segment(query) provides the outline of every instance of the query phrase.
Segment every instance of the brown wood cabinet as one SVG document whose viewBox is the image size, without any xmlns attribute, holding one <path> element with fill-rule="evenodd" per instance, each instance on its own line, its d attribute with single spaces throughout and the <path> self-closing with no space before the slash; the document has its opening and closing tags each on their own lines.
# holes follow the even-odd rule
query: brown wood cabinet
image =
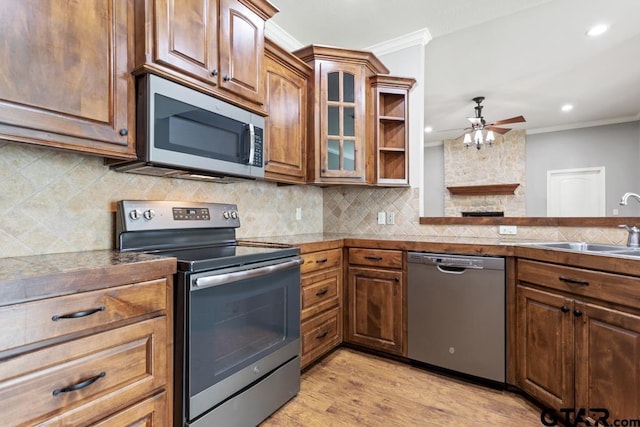
<svg viewBox="0 0 640 427">
<path fill-rule="evenodd" d="M 0 341 L 0 411 L 3 415 L 3 422 L 9 425 L 138 425 L 143 420 L 149 425 L 168 425 L 172 418 L 171 401 L 171 386 L 173 355 L 172 276 L 101 289 L 91 285 L 91 291 L 7 305 L 0 307 L 1 330 Z M 77 274 L 71 272 L 67 280 L 71 283 L 78 280 Z M 79 282 L 92 280 L 91 271 Z"/>
<path fill-rule="evenodd" d="M 301 335 L 302 339 L 301 358 L 301 366 L 305 367 L 322 356 L 341 343 L 343 335 L 342 330 L 342 248 L 315 248 L 311 246 L 308 253 L 303 244 L 301 256 L 304 262 L 301 267 Z"/>
<path fill-rule="evenodd" d="M 640 293 L 640 278 L 521 259 L 517 262 L 517 375 L 517 386 L 552 409 L 573 408 L 576 412 L 585 409 L 585 416 L 597 420 L 602 414 L 597 408 L 609 410 L 610 419 L 636 419 L 640 411 L 640 315 L 638 308 Z"/>
<path fill-rule="evenodd" d="M 52 0 L 26 0 L 17 2 L 0 2 L 0 43 L 3 47 L 0 53 L 0 138 L 10 140 L 73 150 L 110 157 L 127 159 L 135 157 L 134 136 L 134 81 L 131 73 L 133 43 L 132 8 L 130 2 L 63 2 Z"/>
<path fill-rule="evenodd" d="M 267 0 L 195 0 L 187 2 L 178 2 L 174 0 L 136 0 L 136 38 L 141 41 L 136 44 L 136 73 L 150 71 L 264 114 L 264 23 L 278 11 Z"/>
<path fill-rule="evenodd" d="M 366 166 L 367 158 L 367 118 L 366 105 L 368 81 L 369 76 L 389 73 L 386 68 L 372 53 L 324 46 L 310 45 L 293 53 L 314 69 L 314 79 L 310 86 L 309 105 L 309 145 L 308 182 L 322 184 L 367 184 Z"/>
<path fill-rule="evenodd" d="M 266 85 L 266 108 L 269 114 L 266 118 L 264 155 L 265 161 L 265 179 L 274 181 L 290 183 L 306 183 L 307 113 L 307 87 L 312 70 L 299 59 L 267 39 L 265 53 Z"/>
<path fill-rule="evenodd" d="M 372 127 L 371 133 L 374 137 L 374 146 L 370 153 L 372 157 L 370 162 L 373 166 L 368 169 L 369 176 L 368 181 L 380 186 L 409 186 L 409 92 L 415 83 L 416 79 L 388 76 L 382 76 L 376 75 L 369 78 L 371 94 L 369 99 L 372 104 L 369 108 L 372 114 L 369 121 Z"/>
<path fill-rule="evenodd" d="M 348 248 L 348 261 L 345 321 L 345 341 L 355 344 L 399 355 L 406 355 L 406 288 L 403 271 L 404 256 L 402 251 L 358 248 Z"/>
</svg>

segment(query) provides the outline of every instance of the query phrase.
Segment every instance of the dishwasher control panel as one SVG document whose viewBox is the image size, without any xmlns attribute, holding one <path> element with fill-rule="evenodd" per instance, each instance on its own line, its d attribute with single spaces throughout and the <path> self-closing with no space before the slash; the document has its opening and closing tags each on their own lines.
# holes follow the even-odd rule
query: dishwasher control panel
<svg viewBox="0 0 640 427">
<path fill-rule="evenodd" d="M 408 252 L 408 262 L 411 263 L 463 268 L 478 269 L 489 269 L 504 268 L 504 259 L 500 258 L 460 255 L 455 255 L 431 253 L 413 252 Z M 501 264 L 500 266 L 493 264 Z"/>
</svg>

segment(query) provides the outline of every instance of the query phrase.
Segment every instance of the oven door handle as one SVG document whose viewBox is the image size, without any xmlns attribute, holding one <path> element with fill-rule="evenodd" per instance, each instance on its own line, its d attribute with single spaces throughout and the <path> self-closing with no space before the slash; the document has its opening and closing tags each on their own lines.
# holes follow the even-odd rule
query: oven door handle
<svg viewBox="0 0 640 427">
<path fill-rule="evenodd" d="M 194 287 L 201 289 L 239 281 L 258 277 L 285 270 L 299 266 L 302 262 L 302 258 L 296 258 L 296 259 L 282 263 L 253 269 L 229 273 L 226 273 L 203 277 L 198 278 L 194 280 Z"/>
</svg>

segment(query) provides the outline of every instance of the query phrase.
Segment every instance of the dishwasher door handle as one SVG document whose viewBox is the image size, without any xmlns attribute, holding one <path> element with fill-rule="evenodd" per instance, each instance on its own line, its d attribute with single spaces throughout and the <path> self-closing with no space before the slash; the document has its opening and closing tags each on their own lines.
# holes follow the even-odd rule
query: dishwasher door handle
<svg viewBox="0 0 640 427">
<path fill-rule="evenodd" d="M 436 266 L 439 272 L 447 274 L 464 274 L 467 268 L 463 267 L 452 266 L 442 265 L 438 265 Z"/>
</svg>

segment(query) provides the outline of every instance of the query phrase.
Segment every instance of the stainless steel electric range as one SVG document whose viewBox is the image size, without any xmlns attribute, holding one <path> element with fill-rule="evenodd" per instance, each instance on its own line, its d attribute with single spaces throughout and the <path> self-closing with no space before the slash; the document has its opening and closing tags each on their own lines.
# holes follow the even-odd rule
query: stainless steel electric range
<svg viewBox="0 0 640 427">
<path fill-rule="evenodd" d="M 235 230 L 241 225 L 237 207 L 231 204 L 160 201 L 128 201 L 118 202 L 116 216 L 117 247 L 122 251 L 140 251 L 178 258 L 178 271 L 175 277 L 174 315 L 175 319 L 174 342 L 174 426 L 255 426 L 298 393 L 300 381 L 300 260 L 298 248 L 254 246 L 237 242 Z"/>
</svg>

